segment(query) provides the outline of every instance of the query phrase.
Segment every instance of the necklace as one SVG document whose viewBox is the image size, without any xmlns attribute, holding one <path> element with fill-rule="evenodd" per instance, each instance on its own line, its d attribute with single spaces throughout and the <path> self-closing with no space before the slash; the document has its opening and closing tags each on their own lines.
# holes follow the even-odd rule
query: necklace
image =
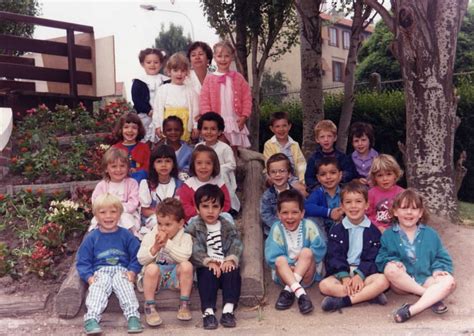
<svg viewBox="0 0 474 336">
<path fill-rule="evenodd" d="M 303 247 L 302 243 L 303 239 L 303 226 L 301 222 L 300 223 L 298 229 L 298 235 L 297 233 L 296 243 L 294 239 L 294 234 L 285 227 L 283 226 L 286 233 L 286 235 L 290 242 L 291 246 L 292 246 L 295 248 Z"/>
</svg>

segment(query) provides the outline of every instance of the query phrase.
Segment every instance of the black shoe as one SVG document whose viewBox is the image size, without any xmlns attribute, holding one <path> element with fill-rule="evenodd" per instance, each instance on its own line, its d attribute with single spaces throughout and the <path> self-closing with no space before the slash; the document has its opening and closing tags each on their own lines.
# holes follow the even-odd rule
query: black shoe
<svg viewBox="0 0 474 336">
<path fill-rule="evenodd" d="M 340 297 L 336 297 L 326 296 L 323 300 L 321 304 L 322 311 L 326 311 L 331 312 L 339 310 L 344 307 L 345 307 L 343 300 L 344 299 Z"/>
<path fill-rule="evenodd" d="M 218 327 L 218 322 L 215 316 L 216 315 L 205 315 L 203 318 L 203 328 L 207 330 L 217 329 Z"/>
<path fill-rule="evenodd" d="M 275 309 L 280 310 L 285 310 L 290 308 L 293 304 L 295 300 L 295 294 L 286 290 L 282 290 L 280 293 L 275 305 Z"/>
<path fill-rule="evenodd" d="M 302 294 L 298 299 L 298 306 L 301 314 L 307 314 L 311 312 L 314 308 L 312 303 L 310 299 L 307 294 Z"/>
<path fill-rule="evenodd" d="M 223 313 L 220 320 L 220 324 L 223 326 L 227 328 L 231 328 L 236 327 L 236 321 L 235 317 L 233 313 Z"/>
</svg>

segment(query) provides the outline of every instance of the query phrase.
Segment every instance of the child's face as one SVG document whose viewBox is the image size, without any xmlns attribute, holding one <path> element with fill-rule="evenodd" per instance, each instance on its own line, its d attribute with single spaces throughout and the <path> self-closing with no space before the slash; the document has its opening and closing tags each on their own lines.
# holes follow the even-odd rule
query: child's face
<svg viewBox="0 0 474 336">
<path fill-rule="evenodd" d="M 285 161 L 276 161 L 278 162 L 273 162 L 269 165 L 268 170 L 268 175 L 273 185 L 278 189 L 283 187 L 287 185 L 289 177 L 288 163 Z"/>
<path fill-rule="evenodd" d="M 333 132 L 325 130 L 320 130 L 317 136 L 316 136 L 315 140 L 321 147 L 324 152 L 332 152 L 334 148 L 334 144 L 337 138 L 335 134 Z"/>
<path fill-rule="evenodd" d="M 193 66 L 193 68 L 207 67 L 209 61 L 205 52 L 201 47 L 197 47 L 197 48 L 193 50 L 190 54 L 190 59 L 191 63 Z"/>
<path fill-rule="evenodd" d="M 274 121 L 272 125 L 271 124 L 270 129 L 274 134 L 275 136 L 278 141 L 287 141 L 288 139 L 289 130 L 291 129 L 291 124 L 285 119 L 281 119 Z"/>
<path fill-rule="evenodd" d="M 211 157 L 208 153 L 205 152 L 201 152 L 197 154 L 194 164 L 194 168 L 196 175 L 198 179 L 199 180 L 203 182 L 209 181 L 211 177 L 213 169 L 213 161 Z"/>
<path fill-rule="evenodd" d="M 300 209 L 298 202 L 294 201 L 286 202 L 281 203 L 280 208 L 278 212 L 278 216 L 284 227 L 291 231 L 293 231 L 297 229 L 301 221 L 304 217 L 304 210 Z"/>
<path fill-rule="evenodd" d="M 394 171 L 390 170 L 381 170 L 375 174 L 375 185 L 379 187 L 384 190 L 388 190 L 392 188 L 396 183 L 397 177 Z"/>
<path fill-rule="evenodd" d="M 205 141 L 207 145 L 213 145 L 217 143 L 218 139 L 222 132 L 218 129 L 218 127 L 217 122 L 209 120 L 205 120 L 207 121 L 203 121 L 202 125 L 201 134 Z"/>
<path fill-rule="evenodd" d="M 164 127 L 164 135 L 169 143 L 175 143 L 180 142 L 180 139 L 183 134 L 183 127 L 178 122 L 174 121 L 167 121 Z"/>
<path fill-rule="evenodd" d="M 188 74 L 188 71 L 181 69 L 171 69 L 170 75 L 171 79 L 171 83 L 177 85 L 183 85 L 185 79 Z"/>
<path fill-rule="evenodd" d="M 170 158 L 157 158 L 154 162 L 154 168 L 160 178 L 169 178 L 171 172 L 173 168 L 173 160 Z"/>
<path fill-rule="evenodd" d="M 223 47 L 218 47 L 214 55 L 214 58 L 219 72 L 228 72 L 233 59 L 233 55 L 231 53 L 227 48 Z"/>
<path fill-rule="evenodd" d="M 368 203 L 365 199 L 363 194 L 352 192 L 348 192 L 350 193 L 345 193 L 343 198 L 341 201 L 341 207 L 345 214 L 352 224 L 356 225 L 361 223 L 365 217 L 365 213 L 368 208 Z"/>
<path fill-rule="evenodd" d="M 402 228 L 411 228 L 417 225 L 423 215 L 423 209 L 417 207 L 413 204 L 408 205 L 406 201 L 402 201 L 400 208 L 394 208 L 393 211 L 394 216 L 398 219 L 399 223 Z"/>
<path fill-rule="evenodd" d="M 137 124 L 133 123 L 125 123 L 122 128 L 123 143 L 126 144 L 135 144 L 138 134 L 139 128 Z"/>
<path fill-rule="evenodd" d="M 318 170 L 317 179 L 322 186 L 328 191 L 332 191 L 336 189 L 340 182 L 342 178 L 342 171 L 338 170 L 334 164 L 330 164 L 328 165 L 321 165 Z"/>
<path fill-rule="evenodd" d="M 94 214 L 98 222 L 99 230 L 106 233 L 111 232 L 115 232 L 118 227 L 118 222 L 120 218 L 121 214 L 120 210 L 114 206 L 107 206 L 96 210 L 95 214 Z"/>
<path fill-rule="evenodd" d="M 370 140 L 365 134 L 360 137 L 358 137 L 354 136 L 352 140 L 352 145 L 355 151 L 356 151 L 360 154 L 358 155 L 364 156 L 368 154 L 370 149 Z"/>
<path fill-rule="evenodd" d="M 125 162 L 119 159 L 116 160 L 108 163 L 106 171 L 110 178 L 111 183 L 112 182 L 120 182 L 127 177 L 128 173 L 128 164 Z"/>
<path fill-rule="evenodd" d="M 207 200 L 205 201 L 201 201 L 197 209 L 198 214 L 199 214 L 205 223 L 210 225 L 216 223 L 220 214 L 222 209 L 221 205 L 216 201 L 218 200 Z"/>
<path fill-rule="evenodd" d="M 161 64 L 160 59 L 157 54 L 150 54 L 145 56 L 144 60 L 141 64 L 145 71 L 147 75 L 157 75 L 159 72 L 161 68 Z"/>
<path fill-rule="evenodd" d="M 184 225 L 184 219 L 180 220 L 181 221 L 176 220 L 175 216 L 169 215 L 164 215 L 157 213 L 158 231 L 162 231 L 166 233 L 171 240 L 179 231 Z"/>
</svg>

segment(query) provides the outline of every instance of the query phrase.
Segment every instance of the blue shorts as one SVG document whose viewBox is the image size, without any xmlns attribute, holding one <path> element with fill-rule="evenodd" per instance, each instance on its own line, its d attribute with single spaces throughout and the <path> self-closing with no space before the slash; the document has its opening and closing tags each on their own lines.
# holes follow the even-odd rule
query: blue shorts
<svg viewBox="0 0 474 336">
<path fill-rule="evenodd" d="M 179 289 L 179 281 L 177 277 L 177 264 L 167 264 L 163 265 L 157 263 L 158 266 L 160 270 L 161 278 L 159 286 L 159 289 Z"/>
<path fill-rule="evenodd" d="M 319 269 L 318 264 L 312 280 L 311 278 L 311 280 L 309 284 L 301 282 L 301 284 L 303 288 L 307 288 L 311 287 L 314 283 L 320 281 L 322 278 L 320 274 L 318 274 L 318 267 Z M 278 276 L 275 269 L 272 269 L 271 272 L 272 280 L 277 284 L 284 287 L 285 285 L 284 283 Z"/>
</svg>

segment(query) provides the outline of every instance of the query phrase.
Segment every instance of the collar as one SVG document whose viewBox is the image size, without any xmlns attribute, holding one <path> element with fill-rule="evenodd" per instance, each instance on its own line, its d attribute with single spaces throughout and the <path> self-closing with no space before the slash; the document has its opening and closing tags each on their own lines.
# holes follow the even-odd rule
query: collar
<svg viewBox="0 0 474 336">
<path fill-rule="evenodd" d="M 287 145 L 291 145 L 298 142 L 296 142 L 296 141 L 291 138 L 291 136 L 288 136 L 288 141 Z M 270 140 L 271 143 L 275 143 L 280 145 L 280 144 L 276 138 L 275 134 L 274 136 L 271 137 Z"/>
<path fill-rule="evenodd" d="M 378 152 L 371 148 L 366 158 L 362 158 L 357 151 L 354 151 L 352 155 L 353 155 L 353 157 L 359 160 L 367 160 L 372 159 L 378 156 Z"/>
<path fill-rule="evenodd" d="M 351 229 L 361 227 L 366 228 L 370 227 L 371 223 L 367 216 L 364 216 L 364 218 L 362 222 L 360 224 L 356 225 L 352 224 L 348 218 L 347 219 L 347 216 L 343 218 L 342 223 L 345 229 Z"/>
<path fill-rule="evenodd" d="M 398 222 L 395 222 L 392 226 L 392 230 L 395 232 L 399 232 L 401 230 L 400 226 Z M 417 225 L 417 230 L 421 230 L 426 228 L 426 225 L 421 223 L 422 224 Z"/>
<path fill-rule="evenodd" d="M 329 196 L 329 197 L 333 198 L 339 195 L 340 193 L 340 186 L 338 185 L 336 189 L 335 195 L 333 196 L 330 195 L 322 185 L 321 187 L 322 189 L 324 194 Z"/>
</svg>

